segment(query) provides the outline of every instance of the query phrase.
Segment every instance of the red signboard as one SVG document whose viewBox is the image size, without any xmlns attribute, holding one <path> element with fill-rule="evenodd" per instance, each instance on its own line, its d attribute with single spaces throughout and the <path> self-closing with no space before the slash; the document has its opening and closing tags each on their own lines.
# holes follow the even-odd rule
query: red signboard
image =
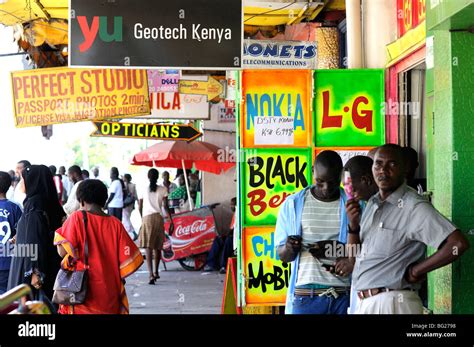
<svg viewBox="0 0 474 347">
<path fill-rule="evenodd" d="M 163 248 L 163 255 L 162 259 L 167 262 L 188 257 L 192 255 L 203 253 L 209 251 L 216 236 L 216 230 L 214 217 L 212 211 L 207 208 L 196 209 L 196 210 L 179 214 L 173 216 L 174 231 L 171 237 L 166 234 L 166 239 Z M 165 222 L 165 230 L 169 230 L 169 222 Z"/>
<path fill-rule="evenodd" d="M 398 33 L 399 37 L 403 36 L 406 32 L 415 27 L 419 24 L 425 20 L 426 12 L 426 0 L 397 0 L 397 11 Z"/>
</svg>

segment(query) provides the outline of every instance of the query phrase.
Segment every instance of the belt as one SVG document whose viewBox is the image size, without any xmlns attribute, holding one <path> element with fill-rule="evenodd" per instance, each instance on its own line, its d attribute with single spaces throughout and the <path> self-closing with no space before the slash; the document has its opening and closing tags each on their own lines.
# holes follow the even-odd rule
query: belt
<svg viewBox="0 0 474 347">
<path fill-rule="evenodd" d="M 329 287 L 331 288 L 323 289 L 314 289 L 310 288 L 306 289 L 300 288 L 295 288 L 294 295 L 303 296 L 308 296 L 312 297 L 315 296 L 331 296 L 331 294 L 334 298 L 338 298 L 339 294 L 348 294 L 349 292 L 349 288 L 343 287 Z"/>
<path fill-rule="evenodd" d="M 358 297 L 362 300 L 366 298 L 374 296 L 380 293 L 393 291 L 398 290 L 411 290 L 413 291 L 414 289 L 407 288 L 405 289 L 393 289 L 381 287 L 380 288 L 376 288 L 359 291 L 357 293 Z"/>
</svg>

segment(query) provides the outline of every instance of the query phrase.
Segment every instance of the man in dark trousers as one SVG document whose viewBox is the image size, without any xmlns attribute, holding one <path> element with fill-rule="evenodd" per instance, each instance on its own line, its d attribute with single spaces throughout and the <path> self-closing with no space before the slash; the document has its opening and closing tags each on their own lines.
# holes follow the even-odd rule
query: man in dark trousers
<svg viewBox="0 0 474 347">
<path fill-rule="evenodd" d="M 349 220 L 349 233 L 348 242 L 349 246 L 361 244 L 361 252 L 357 255 L 352 277 L 352 285 L 357 292 L 358 299 L 355 314 L 421 314 L 423 310 L 421 301 L 417 293 L 421 282 L 425 280 L 427 273 L 455 261 L 469 248 L 469 243 L 459 230 L 427 201 L 405 184 L 406 168 L 402 147 L 392 144 L 386 144 L 377 149 L 372 170 L 379 192 L 370 198 L 361 219 L 361 209 L 357 199 L 351 199 L 346 204 L 346 209 Z M 439 250 L 425 259 L 426 245 Z"/>
</svg>

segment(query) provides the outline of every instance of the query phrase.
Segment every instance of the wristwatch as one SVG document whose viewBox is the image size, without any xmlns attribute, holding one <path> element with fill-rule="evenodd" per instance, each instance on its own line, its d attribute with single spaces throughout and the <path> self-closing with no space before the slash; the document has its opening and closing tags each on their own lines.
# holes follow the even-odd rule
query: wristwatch
<svg viewBox="0 0 474 347">
<path fill-rule="evenodd" d="M 351 234 L 357 234 L 357 236 L 360 232 L 360 226 L 358 226 L 356 230 L 353 230 L 351 229 L 349 224 L 348 223 L 347 230 L 348 228 L 348 233 Z"/>
</svg>

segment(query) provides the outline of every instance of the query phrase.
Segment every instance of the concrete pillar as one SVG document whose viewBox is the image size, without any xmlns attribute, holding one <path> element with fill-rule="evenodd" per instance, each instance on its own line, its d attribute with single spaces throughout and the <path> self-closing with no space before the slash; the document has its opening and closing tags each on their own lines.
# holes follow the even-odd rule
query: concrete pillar
<svg viewBox="0 0 474 347">
<path fill-rule="evenodd" d="M 361 0 L 346 0 L 346 10 L 347 32 L 347 45 L 348 67 L 349 69 L 356 68 L 363 68 L 362 55 L 362 47 L 361 14 Z"/>
<path fill-rule="evenodd" d="M 364 64 L 366 68 L 384 68 L 388 60 L 386 45 L 397 39 L 397 16 L 396 1 L 390 0 L 368 0 L 362 2 L 362 11 L 363 31 L 362 36 L 363 44 Z"/>
</svg>

